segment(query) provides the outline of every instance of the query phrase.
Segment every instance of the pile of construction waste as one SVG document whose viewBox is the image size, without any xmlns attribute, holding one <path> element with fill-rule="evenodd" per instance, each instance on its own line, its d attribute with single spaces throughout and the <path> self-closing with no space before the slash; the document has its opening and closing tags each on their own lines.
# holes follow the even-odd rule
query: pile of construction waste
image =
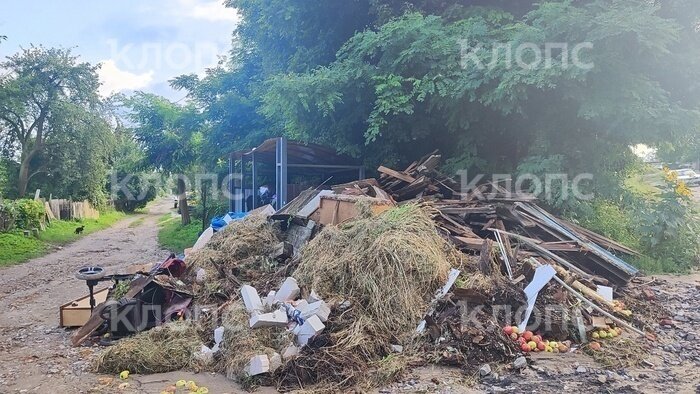
<svg viewBox="0 0 700 394">
<path fill-rule="evenodd" d="M 484 364 L 507 362 L 533 351 L 566 352 L 576 348 L 588 351 L 615 346 L 613 336 L 625 341 L 644 334 L 647 308 L 639 307 L 643 288 L 629 285 L 638 271 L 621 258 L 637 252 L 542 210 L 531 195 L 512 193 L 498 184 L 488 183 L 463 193 L 455 181 L 437 171 L 440 156 L 434 152 L 401 171 L 379 167 L 380 177 L 333 186 L 328 190 L 308 190 L 277 211 L 266 205 L 241 219 L 225 218 L 226 226 L 218 232 L 207 231 L 193 249 L 186 252 L 187 270 L 180 278 L 194 297 L 195 319 L 168 323 L 118 342 L 101 355 L 97 368 L 101 371 L 163 372 L 163 349 L 177 348 L 180 359 L 170 369 L 188 368 L 221 372 L 249 387 L 272 385 L 282 391 L 311 387 L 325 390 L 368 389 L 389 383 L 411 366 L 434 363 L 456 366 L 475 374 Z M 139 351 L 140 359 L 132 357 L 141 342 L 152 351 Z M 600 340 L 602 331 L 611 343 Z"/>
</svg>

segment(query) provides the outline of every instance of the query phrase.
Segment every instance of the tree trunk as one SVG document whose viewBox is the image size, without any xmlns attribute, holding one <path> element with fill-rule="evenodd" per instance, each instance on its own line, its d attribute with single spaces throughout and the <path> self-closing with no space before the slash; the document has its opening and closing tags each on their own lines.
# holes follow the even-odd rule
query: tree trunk
<svg viewBox="0 0 700 394">
<path fill-rule="evenodd" d="M 177 180 L 177 188 L 179 204 L 178 203 L 181 214 L 182 224 L 186 225 L 190 224 L 191 218 L 190 220 L 190 215 L 187 202 L 186 189 L 185 181 L 183 177 L 179 176 Z"/>
<path fill-rule="evenodd" d="M 29 159 L 23 158 L 21 161 L 19 171 L 17 189 L 18 187 L 18 197 L 23 198 L 25 195 L 27 190 L 29 179 Z"/>
</svg>

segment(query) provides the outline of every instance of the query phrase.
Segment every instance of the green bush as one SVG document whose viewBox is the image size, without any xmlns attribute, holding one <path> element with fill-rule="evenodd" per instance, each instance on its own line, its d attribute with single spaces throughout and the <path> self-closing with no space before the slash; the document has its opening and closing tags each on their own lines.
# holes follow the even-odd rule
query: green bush
<svg viewBox="0 0 700 394">
<path fill-rule="evenodd" d="M 661 193 L 656 199 L 649 202 L 646 207 L 641 207 L 636 214 L 639 219 L 642 245 L 644 253 L 656 259 L 662 271 L 687 271 L 700 265 L 700 223 L 692 197 L 692 193 L 685 183 L 678 180 L 676 174 L 665 169 L 664 185 L 660 187 Z"/>
<path fill-rule="evenodd" d="M 631 213 L 613 201 L 602 199 L 595 199 L 580 208 L 578 221 L 584 227 L 614 240 L 634 249 L 640 248 L 640 238 L 636 221 Z"/>
<path fill-rule="evenodd" d="M 15 227 L 15 223 L 17 218 L 17 212 L 13 202 L 11 201 L 0 201 L 0 232 L 7 232 L 11 230 Z"/>
<path fill-rule="evenodd" d="M 41 202 L 30 199 L 15 200 L 14 205 L 17 212 L 16 225 L 19 228 L 24 229 L 39 228 L 42 220 L 45 214 L 45 207 Z"/>
</svg>

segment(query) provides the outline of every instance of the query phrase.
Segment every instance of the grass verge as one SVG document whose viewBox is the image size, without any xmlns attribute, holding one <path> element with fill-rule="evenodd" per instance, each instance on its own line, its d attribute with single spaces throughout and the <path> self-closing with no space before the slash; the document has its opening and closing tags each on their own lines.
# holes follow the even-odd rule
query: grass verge
<svg viewBox="0 0 700 394">
<path fill-rule="evenodd" d="M 202 225 L 200 221 L 195 221 L 185 226 L 182 225 L 179 216 L 173 217 L 170 213 L 162 217 L 159 222 L 159 226 L 158 241 L 160 246 L 165 249 L 175 253 L 182 253 L 184 249 L 192 247 L 199 237 Z"/>
<path fill-rule="evenodd" d="M 54 245 L 62 245 L 76 240 L 86 235 L 103 229 L 109 227 L 119 220 L 126 216 L 125 214 L 114 211 L 101 214 L 99 219 L 88 219 L 80 221 L 53 221 L 49 227 L 44 231 L 40 233 L 38 238 L 24 236 L 21 231 L 16 231 L 0 234 L 0 267 L 13 265 L 24 262 L 32 258 L 41 256 L 49 252 Z M 81 226 L 85 226 L 82 234 L 75 234 L 75 229 Z"/>
</svg>

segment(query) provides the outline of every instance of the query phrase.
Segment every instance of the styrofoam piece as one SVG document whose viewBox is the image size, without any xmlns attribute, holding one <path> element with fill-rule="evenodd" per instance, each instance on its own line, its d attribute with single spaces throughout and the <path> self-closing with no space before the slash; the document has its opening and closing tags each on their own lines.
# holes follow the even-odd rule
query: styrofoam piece
<svg viewBox="0 0 700 394">
<path fill-rule="evenodd" d="M 296 280 L 292 277 L 288 277 L 283 283 L 275 295 L 275 300 L 284 302 L 289 301 L 295 300 L 299 296 L 300 290 Z"/>
<path fill-rule="evenodd" d="M 224 332 L 224 327 L 222 326 L 218 327 L 214 330 L 214 340 L 216 344 L 220 344 L 223 340 Z"/>
<path fill-rule="evenodd" d="M 286 327 L 288 323 L 288 319 L 286 311 L 284 309 L 280 309 L 270 313 L 259 314 L 255 314 L 249 319 L 249 324 L 251 328 L 267 327 Z"/>
<path fill-rule="evenodd" d="M 266 373 L 270 371 L 270 361 L 267 355 L 258 355 L 251 358 L 247 367 L 246 370 L 249 376 L 255 376 L 261 374 Z"/>
<path fill-rule="evenodd" d="M 247 311 L 251 313 L 255 311 L 260 311 L 264 309 L 262 302 L 256 289 L 249 285 L 245 285 L 241 287 L 241 294 Z"/>
<path fill-rule="evenodd" d="M 203 249 L 205 245 L 209 242 L 214 234 L 214 231 L 212 227 L 209 227 L 202 233 L 198 239 L 195 244 L 191 249 L 192 252 L 197 251 Z"/>
<path fill-rule="evenodd" d="M 287 360 L 293 358 L 299 355 L 301 350 L 300 348 L 294 345 L 288 345 L 284 350 L 282 354 L 282 359 Z"/>
<path fill-rule="evenodd" d="M 305 321 L 303 325 L 299 326 L 299 329 L 297 335 L 297 343 L 301 346 L 306 345 L 311 338 L 323 331 L 325 326 L 318 316 L 314 315 Z"/>
<path fill-rule="evenodd" d="M 273 372 L 282 366 L 282 358 L 280 354 L 278 353 L 274 353 L 273 355 L 269 357 L 269 369 L 272 373 Z"/>
<path fill-rule="evenodd" d="M 274 290 L 269 292 L 264 301 L 264 305 L 270 307 L 272 307 L 276 301 L 275 299 L 275 295 L 276 293 Z"/>
<path fill-rule="evenodd" d="M 325 302 L 321 300 L 308 305 L 305 311 L 302 311 L 302 318 L 307 319 L 314 315 L 319 317 L 322 322 L 326 322 L 330 314 L 330 308 Z"/>
</svg>

